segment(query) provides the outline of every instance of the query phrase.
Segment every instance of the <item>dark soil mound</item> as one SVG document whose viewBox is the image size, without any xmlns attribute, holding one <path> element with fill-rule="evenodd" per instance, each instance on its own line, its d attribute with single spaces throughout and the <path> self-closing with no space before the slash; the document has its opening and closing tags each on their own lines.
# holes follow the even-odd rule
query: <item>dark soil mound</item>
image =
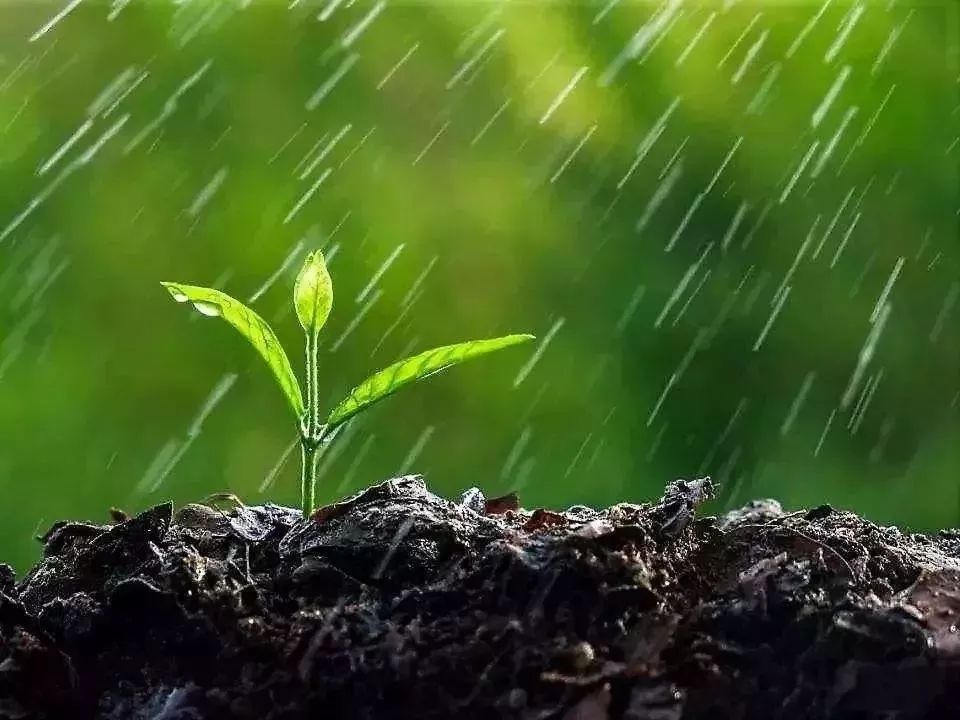
<svg viewBox="0 0 960 720">
<path fill-rule="evenodd" d="M 417 476 L 384 482 L 303 522 L 294 510 L 275 506 L 243 507 L 224 513 L 193 504 L 175 513 L 169 503 L 109 526 L 61 522 L 45 536 L 45 558 L 17 585 L 9 571 L 0 573 L 0 718 L 149 718 L 160 720 L 207 718 L 555 718 L 562 720 L 721 718 L 960 718 L 960 535 L 911 536 L 826 507 L 785 515 L 774 501 L 754 503 L 724 518 L 693 519 L 693 509 L 709 491 L 709 481 L 673 482 L 660 502 L 642 506 L 623 504 L 600 511 L 578 506 L 561 513 L 519 510 L 509 497 L 489 502 L 473 490 L 458 505 L 430 494 Z"/>
</svg>

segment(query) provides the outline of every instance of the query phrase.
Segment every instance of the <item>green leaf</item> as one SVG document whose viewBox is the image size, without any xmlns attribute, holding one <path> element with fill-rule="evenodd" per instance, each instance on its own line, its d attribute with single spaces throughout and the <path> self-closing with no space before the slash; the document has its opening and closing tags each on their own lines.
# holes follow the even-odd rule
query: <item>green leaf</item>
<svg viewBox="0 0 960 720">
<path fill-rule="evenodd" d="M 326 322 L 332 309 L 333 295 L 333 286 L 321 250 L 308 254 L 304 264 L 296 280 L 294 291 L 294 301 L 297 316 L 304 330 L 309 333 L 317 334 Z"/>
<path fill-rule="evenodd" d="M 423 379 L 462 362 L 514 345 L 533 340 L 534 336 L 527 334 L 518 334 L 483 340 L 476 340 L 432 349 L 397 363 L 377 372 L 351 391 L 347 398 L 328 415 L 327 424 L 331 427 L 341 424 L 362 410 L 407 385 Z"/>
<path fill-rule="evenodd" d="M 287 356 L 272 329 L 259 315 L 239 301 L 215 289 L 169 282 L 162 283 L 178 303 L 192 302 L 194 306 L 201 314 L 211 317 L 221 317 L 240 332 L 254 347 L 270 368 L 280 385 L 296 416 L 300 418 L 304 411 L 304 404 L 300 388 Z"/>
</svg>

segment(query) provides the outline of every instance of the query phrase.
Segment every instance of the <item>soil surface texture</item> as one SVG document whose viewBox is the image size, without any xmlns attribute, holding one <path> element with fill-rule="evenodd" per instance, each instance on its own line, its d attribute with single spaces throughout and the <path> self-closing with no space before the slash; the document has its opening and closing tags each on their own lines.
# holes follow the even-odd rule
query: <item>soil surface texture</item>
<svg viewBox="0 0 960 720">
<path fill-rule="evenodd" d="M 7 566 L 0 566 L 0 719 L 39 718 L 186 720 L 232 718 L 619 720 L 834 718 L 893 720 L 960 717 L 960 533 L 908 534 L 826 506 L 786 514 L 775 501 L 757 501 L 723 517 L 694 518 L 695 509 L 712 492 L 709 479 L 672 482 L 658 503 L 620 504 L 600 511 L 578 505 L 562 512 L 521 509 L 514 495 L 490 500 L 474 489 L 454 503 L 430 493 L 418 475 L 389 480 L 302 520 L 294 509 L 276 506 L 157 506 L 131 519 L 116 511 L 111 524 L 58 523 L 44 536 L 44 557 L 19 583 Z"/>
</svg>

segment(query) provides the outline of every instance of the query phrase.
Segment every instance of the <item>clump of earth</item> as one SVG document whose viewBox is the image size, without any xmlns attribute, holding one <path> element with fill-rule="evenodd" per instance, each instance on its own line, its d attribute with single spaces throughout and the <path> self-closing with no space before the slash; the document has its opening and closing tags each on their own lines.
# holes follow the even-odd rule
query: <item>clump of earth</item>
<svg viewBox="0 0 960 720">
<path fill-rule="evenodd" d="M 214 507 L 160 505 L 129 519 L 118 513 L 109 524 L 59 522 L 43 537 L 44 557 L 19 582 L 8 566 L 0 566 L 0 718 L 94 718 L 151 720 L 345 718 L 632 720 L 803 718 L 896 719 L 960 717 L 960 533 L 909 534 L 827 506 L 787 513 L 774 501 L 757 501 L 721 517 L 694 517 L 712 489 L 708 479 L 672 482 L 657 503 L 619 504 L 600 510 L 576 505 L 564 511 L 522 509 L 515 496 L 487 500 L 477 489 L 452 502 L 430 492 L 418 475 L 386 481 L 303 519 L 297 510 L 274 505 Z"/>
</svg>

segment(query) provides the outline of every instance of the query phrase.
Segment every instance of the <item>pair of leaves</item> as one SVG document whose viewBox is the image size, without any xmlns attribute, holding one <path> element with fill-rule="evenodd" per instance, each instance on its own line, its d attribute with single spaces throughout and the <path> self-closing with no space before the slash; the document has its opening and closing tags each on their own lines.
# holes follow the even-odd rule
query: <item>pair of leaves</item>
<svg viewBox="0 0 960 720">
<path fill-rule="evenodd" d="M 532 335 L 518 334 L 483 340 L 477 340 L 435 348 L 394 364 L 374 374 L 350 392 L 346 399 L 335 407 L 325 422 L 331 428 L 344 423 L 359 412 L 403 387 L 473 358 L 534 339 Z M 178 283 L 164 282 L 164 286 L 177 302 L 192 302 L 195 308 L 204 315 L 221 317 L 240 332 L 253 346 L 271 369 L 297 418 L 302 418 L 305 408 L 301 390 L 286 354 L 272 329 L 259 315 L 239 301 L 217 290 Z M 326 322 L 332 307 L 333 294 L 332 283 L 321 252 L 317 251 L 308 256 L 295 284 L 294 301 L 297 316 L 305 331 L 315 336 Z"/>
</svg>

